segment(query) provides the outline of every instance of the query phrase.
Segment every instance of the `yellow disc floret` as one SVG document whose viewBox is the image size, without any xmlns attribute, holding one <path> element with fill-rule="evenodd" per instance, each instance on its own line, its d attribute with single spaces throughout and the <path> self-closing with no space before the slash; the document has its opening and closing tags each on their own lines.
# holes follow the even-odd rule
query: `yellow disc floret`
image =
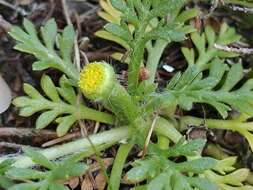
<svg viewBox="0 0 253 190">
<path fill-rule="evenodd" d="M 93 64 L 88 64 L 82 71 L 80 75 L 80 83 L 79 83 L 81 90 L 86 92 L 86 94 L 92 94 L 96 92 L 96 91 L 102 83 L 104 78 L 104 69 L 100 64 L 96 63 L 91 63 Z"/>
<path fill-rule="evenodd" d="M 86 65 L 83 69 L 80 74 L 80 77 L 79 86 L 84 95 L 88 98 L 93 99 L 101 99 L 105 97 L 110 91 L 114 84 L 115 75 L 113 70 L 111 66 L 108 64 L 104 62 L 94 62 Z"/>
</svg>

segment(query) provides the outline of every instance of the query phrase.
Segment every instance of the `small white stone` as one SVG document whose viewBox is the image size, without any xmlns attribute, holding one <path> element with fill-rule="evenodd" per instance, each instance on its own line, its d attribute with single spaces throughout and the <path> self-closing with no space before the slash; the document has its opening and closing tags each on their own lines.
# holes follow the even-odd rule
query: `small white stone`
<svg viewBox="0 0 253 190">
<path fill-rule="evenodd" d="M 5 81 L 1 76 L 0 74 L 0 114 L 7 110 L 11 103 L 12 96 L 11 95 L 11 91 L 9 87 Z"/>
<path fill-rule="evenodd" d="M 163 65 L 163 69 L 166 70 L 166 71 L 171 73 L 172 72 L 175 70 L 172 66 L 168 65 Z"/>
</svg>

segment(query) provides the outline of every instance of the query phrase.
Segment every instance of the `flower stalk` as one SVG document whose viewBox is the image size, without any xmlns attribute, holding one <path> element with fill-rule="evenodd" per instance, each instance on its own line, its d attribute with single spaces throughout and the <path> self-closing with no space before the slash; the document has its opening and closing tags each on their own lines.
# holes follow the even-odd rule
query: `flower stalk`
<svg viewBox="0 0 253 190">
<path fill-rule="evenodd" d="M 238 132 L 242 135 L 247 139 L 252 150 L 253 150 L 253 135 L 249 132 L 252 131 L 253 131 L 253 122 L 243 122 L 236 120 L 229 120 L 209 119 L 205 119 L 205 125 L 209 128 L 214 129 L 218 129 L 229 130 Z M 201 126 L 202 122 L 203 124 L 203 119 L 195 117 L 190 116 L 186 116 L 181 118 L 180 119 L 180 130 L 183 130 L 187 128 L 187 126 L 192 125 L 197 126 L 195 127 Z"/>
</svg>

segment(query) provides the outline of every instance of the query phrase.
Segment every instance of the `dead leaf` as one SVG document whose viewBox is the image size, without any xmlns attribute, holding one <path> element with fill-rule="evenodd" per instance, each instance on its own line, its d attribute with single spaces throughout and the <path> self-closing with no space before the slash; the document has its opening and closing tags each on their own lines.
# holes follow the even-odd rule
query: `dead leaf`
<svg viewBox="0 0 253 190">
<path fill-rule="evenodd" d="M 68 184 L 72 190 L 76 188 L 79 184 L 79 177 L 75 177 L 75 178 L 70 179 L 68 183 Z"/>
<path fill-rule="evenodd" d="M 93 185 L 89 177 L 86 175 L 83 181 L 82 180 L 81 190 L 93 190 Z"/>
<path fill-rule="evenodd" d="M 100 190 L 104 190 L 106 185 L 106 179 L 102 172 L 98 172 L 100 173 L 95 177 L 95 181 L 97 189 Z"/>
<path fill-rule="evenodd" d="M 106 169 L 111 165 L 112 165 L 114 159 L 112 158 L 105 158 L 104 160 L 103 158 L 104 165 Z M 93 172 L 99 170 L 100 168 L 99 164 L 100 163 L 96 162 L 90 166 L 89 171 Z"/>
</svg>

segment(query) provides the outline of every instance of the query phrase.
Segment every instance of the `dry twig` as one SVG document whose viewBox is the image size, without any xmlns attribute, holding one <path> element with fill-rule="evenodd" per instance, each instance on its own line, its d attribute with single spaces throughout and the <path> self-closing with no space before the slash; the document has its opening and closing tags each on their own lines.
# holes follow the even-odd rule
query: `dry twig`
<svg viewBox="0 0 253 190">
<path fill-rule="evenodd" d="M 253 48 L 238 48 L 230 47 L 218 44 L 214 44 L 214 47 L 217 49 L 229 52 L 233 52 L 241 54 L 253 54 Z"/>
</svg>

